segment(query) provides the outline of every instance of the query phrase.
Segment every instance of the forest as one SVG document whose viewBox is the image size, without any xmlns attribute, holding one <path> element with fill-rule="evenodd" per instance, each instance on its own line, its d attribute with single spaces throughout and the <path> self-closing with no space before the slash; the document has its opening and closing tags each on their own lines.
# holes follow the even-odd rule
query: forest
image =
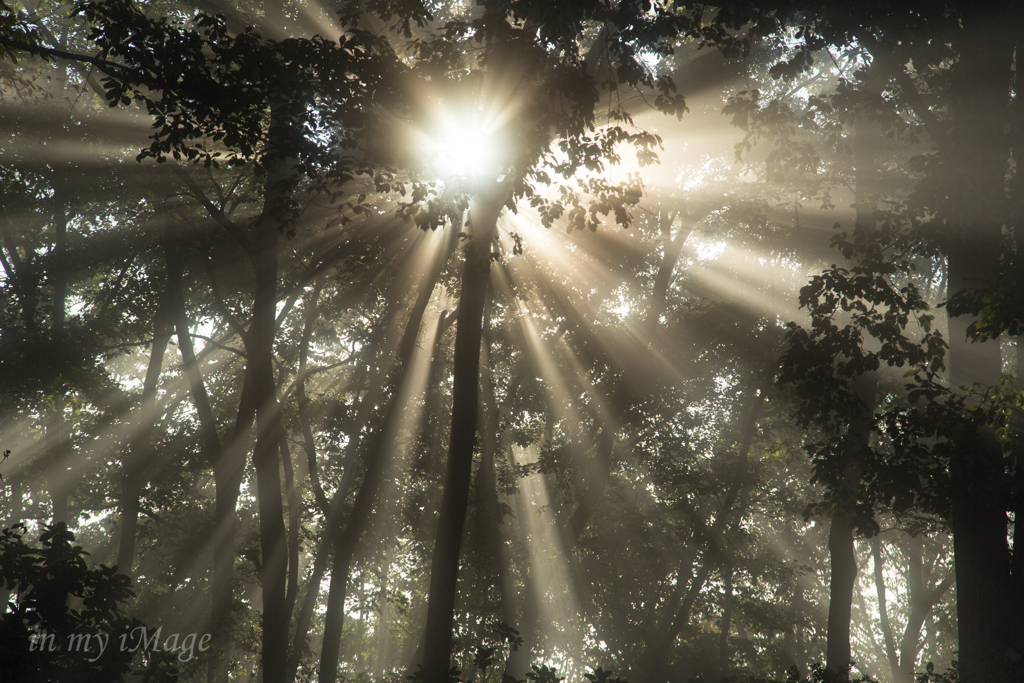
<svg viewBox="0 0 1024 683">
<path fill-rule="evenodd" d="M 110 0 L 1 0 L 0 20 L 0 681 L 7 683 L 731 683 L 1008 683 L 1024 680 L 1024 553 L 1016 520 L 1024 508 L 1024 394 L 1016 385 L 1024 355 L 1024 180 L 1015 169 L 1024 138 L 1016 58 L 1024 42 L 1024 7 L 1012 2 L 744 0 Z"/>
</svg>

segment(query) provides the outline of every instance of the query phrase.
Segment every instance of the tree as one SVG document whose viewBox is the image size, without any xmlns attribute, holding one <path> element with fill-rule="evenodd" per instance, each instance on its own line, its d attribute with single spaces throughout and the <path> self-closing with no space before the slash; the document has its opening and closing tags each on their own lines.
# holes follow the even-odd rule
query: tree
<svg viewBox="0 0 1024 683">
<path fill-rule="evenodd" d="M 915 51 L 914 43 L 893 45 L 894 35 L 885 34 L 884 14 L 870 18 L 883 32 L 863 40 L 875 60 L 886 67 L 886 77 L 894 78 L 909 105 L 939 149 L 930 157 L 920 184 L 908 204 L 909 211 L 888 213 L 891 223 L 911 222 L 912 239 L 926 239 L 926 243 L 903 242 L 909 253 L 942 254 L 949 268 L 949 294 L 989 281 L 1001 256 L 998 234 L 1003 225 L 1012 225 L 997 208 L 1006 203 L 995 175 L 1010 152 L 1003 139 L 987 133 L 993 125 L 1009 125 L 1005 69 L 1013 40 L 998 28 L 992 34 L 983 20 L 974 17 L 956 29 L 956 38 L 948 47 L 959 59 L 944 76 L 949 77 L 950 119 L 938 118 L 924 101 L 912 76 L 907 73 L 908 55 L 914 60 L 914 70 L 938 56 L 926 45 Z M 1001 666 L 1001 656 L 1011 645 L 1014 630 L 1006 616 L 1006 596 L 1011 594 L 1010 557 L 1006 541 L 1006 505 L 989 495 L 984 503 L 976 497 L 977 476 L 990 481 L 998 469 L 995 443 L 980 413 L 975 411 L 958 430 L 929 432 L 940 439 L 933 452 L 940 463 L 924 477 L 945 489 L 937 495 L 946 502 L 927 508 L 949 518 L 959 559 L 958 600 L 962 675 L 978 681 Z M 997 347 L 991 344 L 980 350 L 967 346 L 967 322 L 954 308 L 949 319 L 950 385 L 961 388 L 975 381 L 994 387 L 1001 369 Z M 898 330 L 874 330 L 871 335 L 881 343 L 881 355 L 894 353 L 901 344 L 909 351 L 921 342 L 902 336 L 907 323 L 898 318 Z M 931 359 L 914 360 L 900 352 L 887 358 L 890 365 L 925 363 L 930 383 L 943 360 L 941 344 L 932 344 Z M 953 419 L 957 409 L 970 407 L 971 401 L 946 399 L 941 389 L 929 394 L 931 407 L 959 405 L 943 419 Z M 889 286 L 878 284 L 842 295 L 877 296 Z M 971 192 L 951 200 L 952 188 L 984 188 L 985 198 Z M 920 14 L 919 18 L 929 29 L 949 19 Z M 934 212 L 938 222 L 926 227 L 920 222 L 924 212 Z M 830 298 L 842 288 L 833 284 L 817 290 Z M 920 318 L 926 341 L 932 337 L 929 318 Z M 893 238 L 886 235 L 874 244 L 900 246 Z M 881 496 L 888 504 L 900 496 L 890 489 Z M 912 284 L 901 289 L 900 299 L 917 289 Z M 939 471 L 950 477 L 943 485 L 935 481 Z M 871 238 L 861 235 L 863 249 L 871 249 Z M 858 39 L 865 36 L 866 21 L 858 27 Z M 910 448 L 911 439 L 900 439 L 899 448 Z M 909 273 L 913 266 L 905 259 L 902 273 Z M 964 134 L 949 137 L 952 125 Z M 848 37 L 855 30 L 847 25 L 842 34 Z M 975 539 L 984 546 L 973 547 L 968 539 Z M 916 305 L 922 311 L 928 308 L 923 300 Z M 964 231 L 969 229 L 972 237 L 965 242 Z M 817 34 L 825 36 L 839 24 Z M 922 394 L 911 390 L 911 400 Z M 859 376 L 867 366 L 850 374 Z M 877 460 L 873 467 L 887 468 Z M 916 437 L 926 437 L 927 429 Z"/>
</svg>

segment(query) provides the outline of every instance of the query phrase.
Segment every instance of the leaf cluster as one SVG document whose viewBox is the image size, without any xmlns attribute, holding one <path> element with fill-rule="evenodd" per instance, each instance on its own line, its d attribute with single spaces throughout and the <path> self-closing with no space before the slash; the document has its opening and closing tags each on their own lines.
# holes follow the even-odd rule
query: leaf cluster
<svg viewBox="0 0 1024 683">
<path fill-rule="evenodd" d="M 322 174 L 354 160 L 344 155 L 357 145 L 363 131 L 373 123 L 370 104 L 385 99 L 381 92 L 394 84 L 397 61 L 383 40 L 354 29 L 332 41 L 324 38 L 271 40 L 249 29 L 236 35 L 230 34 L 224 17 L 197 13 L 186 22 L 165 17 L 149 18 L 129 0 L 88 0 L 77 5 L 76 11 L 90 23 L 89 39 L 98 46 L 101 58 L 116 67 L 102 80 L 110 106 L 141 102 L 154 118 L 152 144 L 138 156 L 163 161 L 169 157 L 201 162 L 207 165 L 253 163 L 260 172 L 274 159 L 292 158 L 299 171 L 309 175 Z M 270 142 L 269 109 L 278 108 L 276 116 L 289 122 L 286 135 Z"/>
<path fill-rule="evenodd" d="M 0 582 L 7 591 L 15 591 L 14 600 L 6 605 L 0 625 L 0 677 L 12 683 L 44 682 L 99 683 L 127 680 L 136 654 L 117 643 L 120 636 L 142 626 L 142 622 L 125 616 L 123 605 L 135 596 L 129 577 L 104 564 L 94 570 L 87 567 L 82 546 L 72 545 L 74 536 L 63 522 L 46 528 L 40 536 L 41 547 L 33 548 L 22 541 L 26 526 L 18 525 L 0 530 Z M 166 663 L 154 661 L 144 680 L 174 680 L 176 676 Z M 84 636 L 97 643 L 94 647 L 70 647 L 71 636 Z M 99 638 L 106 638 L 106 646 L 100 654 Z M 42 641 L 43 635 L 53 635 L 54 641 Z"/>
<path fill-rule="evenodd" d="M 919 289 L 908 277 L 914 266 L 907 254 L 907 244 L 899 230 L 887 225 L 876 234 L 858 225 L 852 237 L 843 232 L 833 240 L 833 245 L 848 258 L 857 260 L 848 268 L 834 264 L 811 280 L 800 292 L 799 305 L 808 310 L 811 317 L 810 328 L 805 328 L 793 322 L 788 324 L 787 348 L 782 357 L 779 381 L 781 385 L 794 387 L 800 399 L 798 415 L 803 424 L 840 425 L 863 403 L 855 394 L 852 383 L 855 379 L 882 366 L 921 369 L 933 376 L 943 369 L 947 344 L 938 330 L 932 327 L 934 316 Z M 915 326 L 919 332 L 919 338 L 910 337 L 907 332 Z"/>
</svg>

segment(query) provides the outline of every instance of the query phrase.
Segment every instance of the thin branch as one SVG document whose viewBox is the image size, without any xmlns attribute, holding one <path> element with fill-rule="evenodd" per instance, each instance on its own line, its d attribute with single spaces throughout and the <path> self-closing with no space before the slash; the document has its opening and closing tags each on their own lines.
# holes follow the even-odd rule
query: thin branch
<svg viewBox="0 0 1024 683">
<path fill-rule="evenodd" d="M 53 57 L 70 61 L 91 64 L 112 78 L 123 78 L 127 76 L 140 76 L 144 73 L 140 70 L 125 66 L 96 57 L 38 45 L 33 45 L 8 38 L 0 37 L 0 44 L 13 49 L 40 56 Z"/>
<path fill-rule="evenodd" d="M 2 238 L 4 246 L 9 253 L 15 270 L 16 271 L 21 267 L 22 261 L 17 251 L 17 247 L 14 243 L 7 231 L 5 231 Z"/>
<path fill-rule="evenodd" d="M 332 253 L 338 251 L 341 245 L 334 244 L 313 258 L 299 277 L 286 299 L 276 320 L 277 325 L 281 325 L 294 306 L 299 297 L 303 294 L 306 288 L 313 279 L 320 275 L 333 264 Z"/>
<path fill-rule="evenodd" d="M 930 592 L 927 598 L 927 603 L 931 609 L 935 606 L 945 593 L 955 582 L 955 574 L 951 569 L 946 575 L 940 583 L 936 586 L 934 590 Z"/>
<path fill-rule="evenodd" d="M 207 175 L 214 188 L 219 200 L 219 209 L 223 212 L 225 207 L 226 201 L 223 193 L 219 184 L 214 177 L 212 171 L 212 167 L 207 167 L 206 169 Z"/>
<path fill-rule="evenodd" d="M 192 332 L 190 336 L 196 339 L 201 339 L 208 342 L 217 348 L 234 353 L 243 358 L 247 358 L 245 351 L 229 346 L 218 340 L 207 336 Z"/>
<path fill-rule="evenodd" d="M 308 379 L 314 375 L 330 370 L 343 365 L 349 364 L 357 353 L 354 350 L 349 356 L 342 360 L 337 362 L 322 366 L 318 366 L 306 369 L 303 373 L 290 383 L 286 390 L 282 394 L 282 398 L 288 397 L 304 379 Z"/>
<path fill-rule="evenodd" d="M 93 77 L 92 66 L 87 70 L 83 68 L 81 64 L 73 63 L 73 67 L 79 74 L 90 88 L 103 100 L 107 101 L 107 94 L 97 80 Z M 34 23 L 41 34 L 54 45 L 61 49 L 65 49 L 66 45 L 59 40 L 39 18 L 36 12 L 29 10 L 28 15 Z M 75 105 L 68 112 L 69 117 Z M 75 104 L 77 104 L 78 99 L 76 98 Z"/>
<path fill-rule="evenodd" d="M 289 388 L 289 392 L 296 387 L 299 408 L 298 415 L 304 440 L 304 449 L 307 455 L 309 475 L 312 483 L 315 500 L 323 513 L 327 514 L 330 506 L 319 477 L 317 462 L 315 441 L 313 436 L 308 414 L 309 400 L 305 391 L 305 381 L 310 374 L 306 367 L 309 345 L 312 335 L 312 327 L 317 315 L 319 296 L 325 283 L 319 281 L 314 288 L 300 341 L 299 358 L 299 371 L 296 379 Z"/>
<path fill-rule="evenodd" d="M 230 214 L 235 209 L 241 200 L 235 200 L 230 209 L 227 208 L 227 203 L 233 196 L 238 186 L 241 182 L 244 176 L 244 173 L 239 172 L 231 186 L 225 194 L 224 207 L 224 212 Z"/>
<path fill-rule="evenodd" d="M 252 243 L 242 228 L 228 217 L 223 211 L 212 202 L 186 169 L 175 165 L 170 168 L 182 179 L 190 190 L 191 195 L 204 206 L 211 217 L 243 247 L 248 254 L 252 252 Z"/>
<path fill-rule="evenodd" d="M 164 523 L 164 519 L 150 507 L 144 505 L 140 505 L 139 509 L 148 517 L 160 523 Z"/>
</svg>

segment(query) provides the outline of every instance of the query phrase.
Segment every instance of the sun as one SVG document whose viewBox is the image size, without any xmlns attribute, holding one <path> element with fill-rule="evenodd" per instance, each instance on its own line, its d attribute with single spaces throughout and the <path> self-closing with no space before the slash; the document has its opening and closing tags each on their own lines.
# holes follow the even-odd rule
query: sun
<svg viewBox="0 0 1024 683">
<path fill-rule="evenodd" d="M 485 121 L 483 112 L 457 113 L 445 112 L 435 118 L 434 123 L 424 135 L 425 148 L 428 170 L 442 180 L 493 180 L 500 175 L 505 152 L 499 140 L 495 126 Z"/>
</svg>

